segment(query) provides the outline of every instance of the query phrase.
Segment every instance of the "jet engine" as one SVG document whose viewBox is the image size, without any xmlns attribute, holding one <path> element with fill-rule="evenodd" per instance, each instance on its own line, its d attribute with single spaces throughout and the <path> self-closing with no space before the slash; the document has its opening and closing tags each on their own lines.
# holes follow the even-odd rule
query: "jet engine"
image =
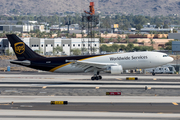
<svg viewBox="0 0 180 120">
<path fill-rule="evenodd" d="M 123 71 L 123 69 L 121 65 L 117 65 L 119 66 L 111 66 L 111 74 L 121 74 Z"/>
</svg>

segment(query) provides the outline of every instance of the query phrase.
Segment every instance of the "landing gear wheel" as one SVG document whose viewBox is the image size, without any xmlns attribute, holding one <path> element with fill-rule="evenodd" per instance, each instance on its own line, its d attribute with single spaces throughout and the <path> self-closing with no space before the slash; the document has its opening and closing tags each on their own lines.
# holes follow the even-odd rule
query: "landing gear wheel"
<svg viewBox="0 0 180 120">
<path fill-rule="evenodd" d="M 99 77 L 98 76 L 94 77 L 97 79 L 95 80 L 99 80 Z"/>
<path fill-rule="evenodd" d="M 102 76 L 99 76 L 99 79 L 102 79 Z"/>
<path fill-rule="evenodd" d="M 91 77 L 91 80 L 95 80 L 95 77 Z"/>
<path fill-rule="evenodd" d="M 155 76 L 155 73 L 152 73 L 153 76 Z"/>
<path fill-rule="evenodd" d="M 102 79 L 102 76 L 99 75 L 100 72 L 96 69 L 94 71 L 94 76 L 91 77 L 91 80 L 98 80 Z"/>
</svg>

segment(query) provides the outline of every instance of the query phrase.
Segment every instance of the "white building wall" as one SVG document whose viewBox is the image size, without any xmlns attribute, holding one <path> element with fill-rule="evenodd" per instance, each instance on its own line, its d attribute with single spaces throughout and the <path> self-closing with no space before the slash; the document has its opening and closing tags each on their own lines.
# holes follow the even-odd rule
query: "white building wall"
<svg viewBox="0 0 180 120">
<path fill-rule="evenodd" d="M 52 52 L 53 54 L 53 48 L 57 47 L 58 46 L 62 47 L 63 48 L 63 52 L 65 52 L 65 54 L 70 55 L 71 53 L 71 49 L 77 48 L 81 50 L 83 48 L 85 48 L 88 49 L 88 38 L 84 38 L 84 43 L 83 43 L 82 45 L 82 39 L 80 38 L 74 38 L 68 39 L 67 40 L 71 40 L 71 44 L 67 45 L 69 44 L 65 44 L 63 47 L 62 43 L 62 39 L 60 39 L 62 38 L 57 38 L 53 39 L 54 41 L 54 46 L 51 45 L 53 44 L 47 44 L 47 47 L 45 43 L 46 40 L 50 40 L 51 39 L 47 39 L 41 38 L 40 41 L 40 45 L 35 47 L 30 46 L 31 49 L 32 47 L 32 50 L 37 50 L 41 49 L 40 52 L 44 52 L 41 54 L 44 54 L 48 52 L 48 53 Z M 97 48 L 96 49 L 95 53 L 97 54 L 99 53 L 99 49 L 100 45 L 99 42 L 99 38 L 94 38 L 93 40 L 94 42 L 92 44 L 92 48 L 95 47 L 93 48 Z M 30 43 L 30 38 L 24 38 L 22 39 L 29 47 Z M 3 37 L 2 39 L 1 37 L 0 41 L 0 45 L 1 47 L 3 43 L 2 42 Z M 9 52 L 12 52 L 13 51 L 11 47 L 10 46 L 9 44 Z M 85 46 L 83 47 L 83 45 L 84 44 Z M 66 40 L 66 39 L 63 39 L 64 40 Z M 90 54 L 90 51 L 89 52 Z"/>
<path fill-rule="evenodd" d="M 34 30 L 33 27 L 33 25 L 23 25 L 23 32 L 29 32 Z"/>
<path fill-rule="evenodd" d="M 46 46 L 46 51 L 45 52 L 51 53 L 49 52 L 53 53 L 53 46 L 50 44 L 46 44 L 45 48 Z"/>
<path fill-rule="evenodd" d="M 72 49 L 76 48 L 81 49 L 82 43 L 81 42 L 81 38 L 71 38 L 71 47 Z"/>
<path fill-rule="evenodd" d="M 29 46 L 29 42 L 30 38 L 21 38 L 25 43 L 25 44 Z"/>
<path fill-rule="evenodd" d="M 53 39 L 48 39 L 47 37 L 44 41 L 45 45 L 45 53 L 53 53 L 53 48 L 54 48 L 53 44 L 49 43 L 47 43 L 45 42 Z"/>
<path fill-rule="evenodd" d="M 56 48 L 58 46 L 62 47 L 61 46 L 61 38 L 55 38 L 54 41 L 54 48 Z"/>
<path fill-rule="evenodd" d="M 61 44 L 61 38 L 55 38 L 54 41 L 54 48 L 59 47 L 57 46 L 62 47 Z M 60 53 L 56 53 L 54 54 L 61 55 L 61 51 Z"/>
<path fill-rule="evenodd" d="M 66 55 L 70 55 L 71 53 L 70 54 L 71 51 L 70 46 L 68 44 L 64 44 L 63 49 L 63 53 L 64 51 Z"/>
<path fill-rule="evenodd" d="M 44 39 L 40 39 L 40 45 L 39 49 L 40 47 L 40 52 L 43 52 L 40 54 L 43 54 L 44 56 L 45 52 L 44 46 L 45 47 Z"/>
<path fill-rule="evenodd" d="M 97 38 L 89 39 L 91 38 L 87 39 L 89 38 L 84 38 L 83 41 L 85 42 L 82 42 L 82 38 L 71 38 L 72 45 L 71 45 L 73 50 L 73 48 L 77 48 L 81 50 L 82 48 L 86 48 L 88 51 L 88 46 L 91 46 L 92 48 L 96 48 L 96 49 L 95 53 L 98 54 L 99 52 L 99 39 Z M 88 41 L 94 41 L 91 43 L 92 42 L 88 43 Z M 91 53 L 91 51 L 88 52 Z"/>
</svg>

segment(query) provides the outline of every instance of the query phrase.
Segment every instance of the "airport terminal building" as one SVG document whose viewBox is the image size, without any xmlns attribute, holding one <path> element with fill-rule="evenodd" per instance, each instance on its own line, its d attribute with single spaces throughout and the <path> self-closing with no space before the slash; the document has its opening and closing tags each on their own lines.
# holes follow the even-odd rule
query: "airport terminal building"
<svg viewBox="0 0 180 120">
<path fill-rule="evenodd" d="M 84 48 L 87 50 L 86 52 L 88 52 L 88 49 L 89 47 L 97 49 L 93 52 L 96 54 L 100 53 L 99 52 L 99 48 L 100 46 L 99 42 L 99 38 L 91 38 L 93 39 L 87 38 L 83 38 L 83 40 L 82 42 L 82 38 L 21 38 L 32 50 L 37 51 L 41 54 L 44 55 L 54 55 L 52 54 L 59 55 L 72 55 L 72 54 L 71 50 L 75 48 L 81 49 Z M 11 48 L 9 43 L 7 39 L 8 38 L 0 38 L 0 54 L 6 54 L 7 50 L 9 53 L 13 53 L 13 49 Z M 57 47 L 61 47 L 63 50 L 63 52 L 53 52 L 53 49 Z M 90 42 L 91 39 L 94 42 Z"/>
</svg>

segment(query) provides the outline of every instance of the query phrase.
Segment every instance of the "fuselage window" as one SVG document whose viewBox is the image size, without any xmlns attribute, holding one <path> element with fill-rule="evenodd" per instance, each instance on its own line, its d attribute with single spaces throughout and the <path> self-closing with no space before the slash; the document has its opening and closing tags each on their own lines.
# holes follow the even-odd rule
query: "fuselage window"
<svg viewBox="0 0 180 120">
<path fill-rule="evenodd" d="M 163 55 L 163 57 L 168 57 L 168 55 Z"/>
</svg>

